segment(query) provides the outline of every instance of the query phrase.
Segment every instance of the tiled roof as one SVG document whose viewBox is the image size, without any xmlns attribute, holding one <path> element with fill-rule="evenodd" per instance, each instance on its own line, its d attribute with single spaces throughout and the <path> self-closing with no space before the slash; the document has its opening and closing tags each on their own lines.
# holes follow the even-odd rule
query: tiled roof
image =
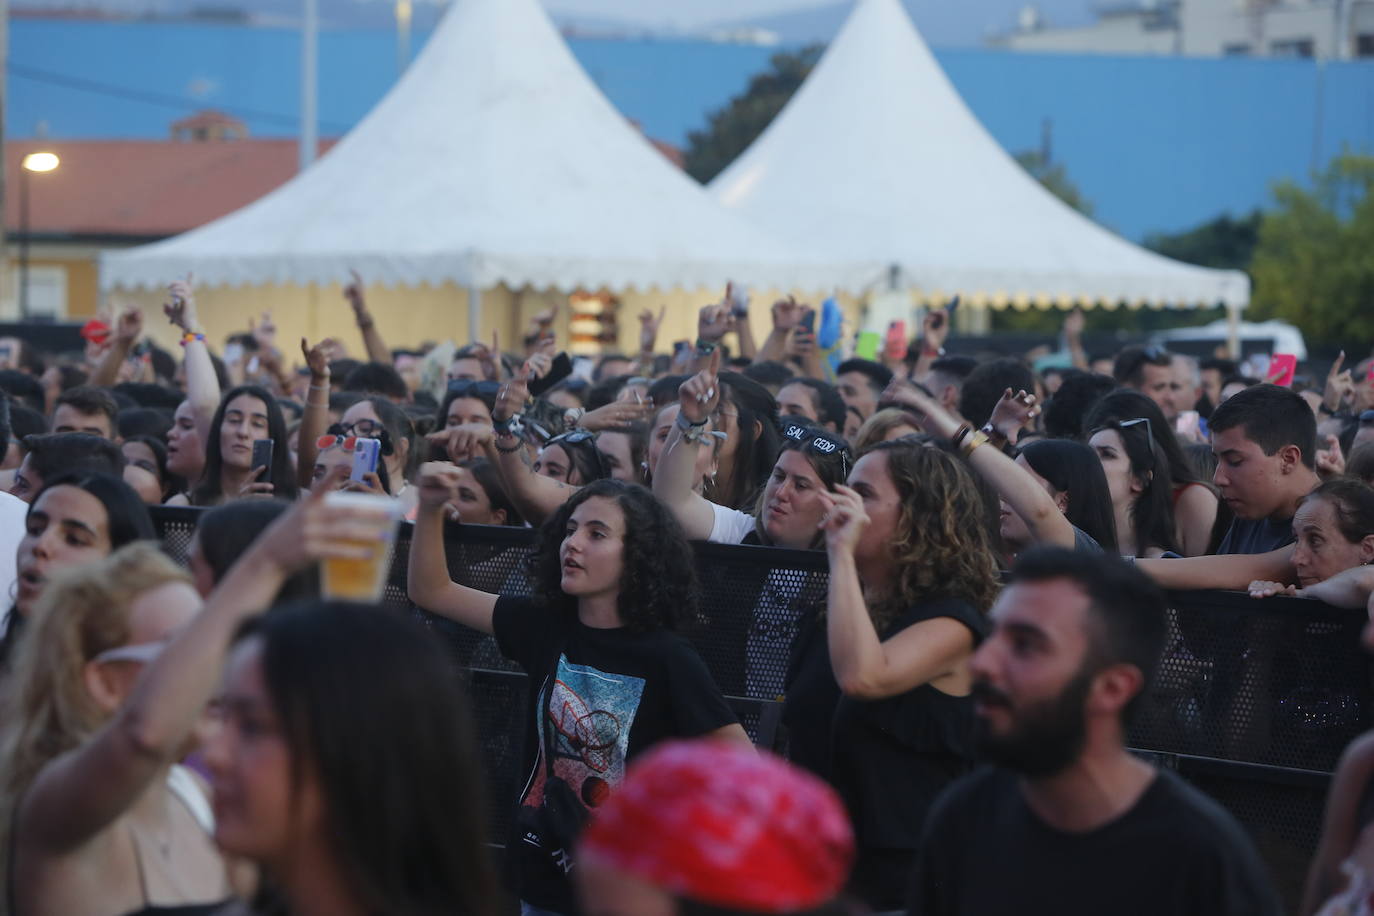
<svg viewBox="0 0 1374 916">
<path fill-rule="evenodd" d="M 18 232 L 20 219 L 20 174 L 23 158 L 31 152 L 50 151 L 62 160 L 54 172 L 29 174 L 30 226 L 33 235 L 162 237 L 189 230 L 247 205 L 291 178 L 297 172 L 298 148 L 294 138 L 199 142 L 127 140 L 18 140 L 5 143 L 5 186 L 4 217 L 7 234 Z M 337 141 L 324 139 L 319 145 L 322 153 Z"/>
</svg>

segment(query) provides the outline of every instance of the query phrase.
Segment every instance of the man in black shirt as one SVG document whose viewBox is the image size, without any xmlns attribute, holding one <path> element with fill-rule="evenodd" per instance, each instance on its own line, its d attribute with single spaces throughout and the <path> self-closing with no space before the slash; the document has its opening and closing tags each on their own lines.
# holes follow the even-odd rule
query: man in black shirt
<svg viewBox="0 0 1374 916">
<path fill-rule="evenodd" d="M 1213 450 L 1219 462 L 1213 479 L 1236 518 L 1218 549 L 1219 554 L 1265 553 L 1293 543 L 1292 522 L 1298 503 L 1320 483 L 1314 469 L 1316 442 L 1316 421 L 1309 404 L 1289 389 L 1265 383 L 1242 390 L 1217 407 L 1209 421 Z"/>
<path fill-rule="evenodd" d="M 1158 770 L 1128 753 L 1123 744 L 1127 721 L 1158 665 L 1166 635 L 1164 596 L 1143 574 L 1118 559 L 1044 547 L 1022 555 L 992 613 L 995 630 L 972 659 L 980 748 L 999 767 L 984 769 L 952 786 L 934 805 L 918 856 L 911 897 L 911 916 L 999 916 L 1005 914 L 1185 916 L 1279 916 L 1280 903 L 1249 840 L 1226 812 L 1172 775 Z"/>
</svg>

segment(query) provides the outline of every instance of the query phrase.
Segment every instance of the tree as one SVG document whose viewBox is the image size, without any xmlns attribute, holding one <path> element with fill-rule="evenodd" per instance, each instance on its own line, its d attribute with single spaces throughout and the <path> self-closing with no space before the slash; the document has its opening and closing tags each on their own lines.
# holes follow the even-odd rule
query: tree
<svg viewBox="0 0 1374 916">
<path fill-rule="evenodd" d="M 1068 178 L 1063 165 L 1050 161 L 1041 150 L 1028 150 L 1014 155 L 1016 162 L 1048 190 L 1066 204 L 1086 216 L 1091 217 L 1093 212 L 1092 204 L 1085 198 L 1073 182 Z"/>
<path fill-rule="evenodd" d="M 816 64 L 823 50 L 822 45 L 812 45 L 795 52 L 781 52 L 770 58 L 770 69 L 752 78 L 746 91 L 732 99 L 725 107 L 709 114 L 707 130 L 689 132 L 684 168 L 694 178 L 704 184 L 710 181 L 743 152 L 762 132 L 797 90 Z"/>
<path fill-rule="evenodd" d="M 1316 175 L 1309 191 L 1288 180 L 1275 185 L 1276 209 L 1264 217 L 1251 270 L 1254 282 L 1253 313 L 1258 317 L 1279 317 L 1299 325 L 1309 341 L 1343 345 L 1352 352 L 1374 339 L 1374 216 L 1374 156 L 1346 154 L 1336 157 L 1325 171 Z"/>
<path fill-rule="evenodd" d="M 1154 233 L 1145 238 L 1145 246 L 1165 256 L 1188 263 L 1212 268 L 1246 270 L 1250 267 L 1259 238 L 1263 217 L 1259 209 L 1246 216 L 1236 220 L 1228 214 L 1181 233 L 1175 234 Z"/>
</svg>

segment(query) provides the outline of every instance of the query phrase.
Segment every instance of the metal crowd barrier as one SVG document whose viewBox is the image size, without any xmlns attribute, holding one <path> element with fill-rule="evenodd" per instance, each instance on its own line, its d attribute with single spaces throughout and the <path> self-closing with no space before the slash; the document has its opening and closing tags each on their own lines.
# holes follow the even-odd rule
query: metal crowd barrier
<svg viewBox="0 0 1374 916">
<path fill-rule="evenodd" d="M 1344 746 L 1370 726 L 1371 665 L 1359 642 L 1366 615 L 1299 599 L 1254 600 L 1235 592 L 1188 592 L 1171 594 L 1170 637 L 1160 671 L 1129 736 L 1132 747 L 1182 776 L 1231 811 L 1250 832 L 1291 906 L 1295 907 L 1304 871 L 1316 844 L 1327 783 Z M 753 739 L 762 746 L 782 750 L 786 741 L 778 722 L 789 647 L 802 619 L 826 600 L 827 562 L 823 552 L 694 543 L 702 589 L 700 622 L 685 634 L 696 646 Z M 490 819 L 496 841 L 504 837 L 520 782 L 526 676 L 498 653 L 494 640 L 415 607 L 405 595 L 410 526 L 402 527 L 387 589 L 385 606 L 418 618 L 443 641 L 466 676 L 473 699 L 489 782 Z M 536 534 L 530 529 L 452 525 L 445 531 L 449 569 L 455 581 L 489 592 L 530 594 L 525 564 Z M 167 551 L 183 559 L 199 510 L 163 508 L 153 512 Z"/>
</svg>

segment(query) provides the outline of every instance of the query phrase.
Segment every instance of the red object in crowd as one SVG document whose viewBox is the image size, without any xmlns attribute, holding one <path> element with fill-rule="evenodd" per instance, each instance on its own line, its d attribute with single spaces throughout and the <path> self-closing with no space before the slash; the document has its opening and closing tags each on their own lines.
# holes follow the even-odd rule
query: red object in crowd
<svg viewBox="0 0 1374 916">
<path fill-rule="evenodd" d="M 853 833 L 844 808 L 836 793 L 821 780 L 771 755 L 721 740 L 667 742 L 639 759 L 607 802 L 597 808 L 582 837 L 578 857 L 628 872 L 671 893 L 703 903 L 761 913 L 781 913 L 812 908 L 833 900 L 847 881 L 854 854 Z"/>
<path fill-rule="evenodd" d="M 99 345 L 103 345 L 108 341 L 111 328 L 105 323 L 97 319 L 91 319 L 86 322 L 81 329 L 80 334 L 86 341 Z"/>
</svg>

